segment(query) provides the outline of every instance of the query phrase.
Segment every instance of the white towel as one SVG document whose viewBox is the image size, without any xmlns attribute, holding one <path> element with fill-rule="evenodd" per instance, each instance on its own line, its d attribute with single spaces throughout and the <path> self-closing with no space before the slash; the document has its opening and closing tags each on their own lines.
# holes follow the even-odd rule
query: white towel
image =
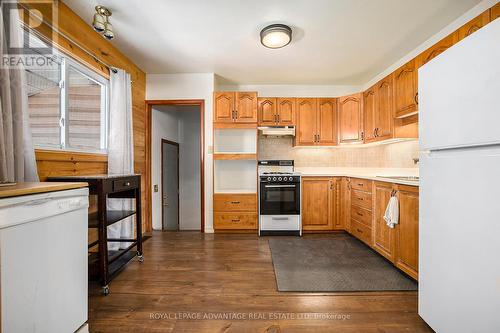
<svg viewBox="0 0 500 333">
<path fill-rule="evenodd" d="M 397 223 L 398 225 L 399 217 L 399 204 L 398 200 L 396 196 L 392 196 L 389 201 L 384 215 L 383 217 L 386 222 L 387 226 L 391 228 L 394 228 Z"/>
</svg>

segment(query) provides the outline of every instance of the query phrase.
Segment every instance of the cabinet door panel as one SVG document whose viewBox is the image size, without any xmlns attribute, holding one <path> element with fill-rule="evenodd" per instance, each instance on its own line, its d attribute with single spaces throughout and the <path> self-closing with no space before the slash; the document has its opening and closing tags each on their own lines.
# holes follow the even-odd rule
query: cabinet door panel
<svg viewBox="0 0 500 333">
<path fill-rule="evenodd" d="M 418 68 L 422 66 L 446 50 L 455 44 L 458 40 L 458 32 L 456 31 L 444 38 L 440 41 L 432 46 L 428 49 L 417 56 L 417 66 Z"/>
<path fill-rule="evenodd" d="M 498 3 L 490 9 L 490 21 L 492 21 L 500 17 L 500 3 Z"/>
<path fill-rule="evenodd" d="M 295 120 L 296 98 L 277 98 L 277 112 L 279 125 L 286 126 L 291 126 L 295 125 Z"/>
<path fill-rule="evenodd" d="M 277 109 L 276 98 L 258 98 L 258 121 L 259 125 L 266 126 L 271 126 L 276 125 L 277 119 Z"/>
<path fill-rule="evenodd" d="M 329 146 L 337 144 L 337 135 L 338 131 L 337 118 L 337 100 L 329 98 L 323 98 L 318 100 L 318 116 L 317 123 L 318 145 L 325 145 Z"/>
<path fill-rule="evenodd" d="M 362 94 L 356 94 L 348 96 L 340 98 L 339 103 L 339 142 L 344 143 L 359 142 L 363 141 L 362 133 L 363 129 L 363 109 Z"/>
<path fill-rule="evenodd" d="M 398 194 L 400 213 L 399 223 L 396 228 L 398 229 L 397 234 L 396 266 L 417 280 L 418 276 L 418 236 L 419 204 L 419 193 L 417 187 L 403 186 L 398 186 L 399 189 Z"/>
<path fill-rule="evenodd" d="M 391 183 L 375 183 L 375 193 L 374 191 L 375 199 L 374 222 L 373 244 L 374 248 L 381 254 L 388 259 L 392 261 L 394 260 L 395 246 L 395 229 L 388 227 L 383 217 L 388 203 L 391 197 L 391 195 L 393 188 Z"/>
<path fill-rule="evenodd" d="M 392 74 L 379 82 L 377 88 L 377 104 L 375 121 L 376 133 L 376 140 L 382 140 L 387 139 L 392 137 L 393 121 L 394 114 L 393 109 L 393 83 Z"/>
<path fill-rule="evenodd" d="M 458 39 L 459 41 L 465 38 L 481 28 L 486 25 L 490 22 L 490 12 L 491 11 L 487 10 L 464 25 L 460 28 L 458 30 Z"/>
<path fill-rule="evenodd" d="M 333 186 L 331 177 L 304 177 L 302 180 L 302 220 L 303 230 L 333 230 L 332 215 L 332 192 L 331 187 Z"/>
<path fill-rule="evenodd" d="M 395 72 L 394 77 L 394 90 L 395 112 L 396 117 L 404 117 L 416 113 L 418 109 L 418 99 L 417 93 L 418 89 L 417 70 L 415 64 L 415 60 L 412 60 L 404 65 Z"/>
<path fill-rule="evenodd" d="M 257 92 L 237 92 L 235 96 L 236 110 L 236 122 L 245 123 L 257 123 Z"/>
<path fill-rule="evenodd" d="M 234 121 L 233 115 L 234 115 L 233 111 L 235 110 L 234 100 L 235 96 L 235 92 L 214 92 L 214 111 L 215 115 L 214 116 L 215 122 L 222 123 L 229 123 Z"/>
<path fill-rule="evenodd" d="M 351 212 L 350 195 L 351 197 L 350 190 L 350 178 L 346 177 L 343 177 L 340 183 L 340 205 L 339 228 L 343 228 L 349 232 L 351 231 L 350 222 L 351 215 L 350 210 Z"/>
<path fill-rule="evenodd" d="M 316 141 L 317 127 L 317 99 L 311 98 L 298 98 L 297 101 L 297 120 L 296 143 L 298 145 L 315 145 Z"/>
<path fill-rule="evenodd" d="M 371 142 L 375 140 L 375 114 L 377 106 L 376 105 L 377 100 L 376 99 L 376 90 L 374 86 L 366 91 L 363 95 L 364 127 L 364 142 Z"/>
</svg>

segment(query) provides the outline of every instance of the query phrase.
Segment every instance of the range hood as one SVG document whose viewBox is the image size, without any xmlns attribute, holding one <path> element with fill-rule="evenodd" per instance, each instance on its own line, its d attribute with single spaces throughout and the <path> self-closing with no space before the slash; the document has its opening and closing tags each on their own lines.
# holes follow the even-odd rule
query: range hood
<svg viewBox="0 0 500 333">
<path fill-rule="evenodd" d="M 293 126 L 267 126 L 263 127 L 258 127 L 258 129 L 263 135 L 276 136 L 295 136 L 295 127 Z"/>
</svg>

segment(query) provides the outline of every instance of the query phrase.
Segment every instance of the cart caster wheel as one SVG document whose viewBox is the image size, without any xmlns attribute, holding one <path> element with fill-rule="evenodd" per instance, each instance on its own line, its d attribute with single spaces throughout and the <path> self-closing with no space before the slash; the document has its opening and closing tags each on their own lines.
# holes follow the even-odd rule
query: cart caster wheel
<svg viewBox="0 0 500 333">
<path fill-rule="evenodd" d="M 144 256 L 140 254 L 138 254 L 138 258 L 139 262 L 142 262 L 140 263 L 144 262 Z"/>
<path fill-rule="evenodd" d="M 107 286 L 102 287 L 102 292 L 104 296 L 110 295 L 108 294 L 110 293 L 109 286 L 105 285 Z"/>
</svg>

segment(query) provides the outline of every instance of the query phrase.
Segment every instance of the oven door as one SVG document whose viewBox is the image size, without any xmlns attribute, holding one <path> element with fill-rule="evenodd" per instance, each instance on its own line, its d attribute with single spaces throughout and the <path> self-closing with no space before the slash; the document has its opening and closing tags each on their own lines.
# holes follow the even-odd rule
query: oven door
<svg viewBox="0 0 500 333">
<path fill-rule="evenodd" d="M 279 183 L 269 184 L 265 182 L 260 182 L 260 215 L 300 215 L 300 182 L 292 183 Z"/>
</svg>

